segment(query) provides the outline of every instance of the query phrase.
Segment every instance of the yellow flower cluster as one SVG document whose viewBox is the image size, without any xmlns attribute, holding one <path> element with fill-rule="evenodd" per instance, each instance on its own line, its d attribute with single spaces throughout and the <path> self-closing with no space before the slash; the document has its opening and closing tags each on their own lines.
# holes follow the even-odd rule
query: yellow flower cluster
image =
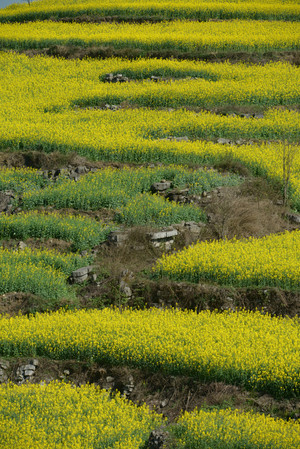
<svg viewBox="0 0 300 449">
<path fill-rule="evenodd" d="M 56 238 L 72 242 L 72 250 L 84 250 L 93 247 L 104 241 L 112 228 L 94 220 L 83 216 L 63 215 L 56 213 L 49 213 L 33 211 L 33 212 L 9 215 L 4 214 L 0 214 L 0 238 L 9 238 L 26 239 L 31 237 L 38 238 Z"/>
<path fill-rule="evenodd" d="M 59 3 L 55 0 L 45 0 L 42 2 L 34 2 L 29 8 L 24 5 L 14 5 L 0 12 L 0 21 L 17 20 L 30 20 L 43 19 L 55 16 L 57 17 L 74 16 L 87 13 L 91 15 L 110 16 L 120 16 L 124 18 L 139 17 L 147 18 L 147 16 L 167 19 L 172 18 L 185 18 L 203 20 L 214 18 L 222 19 L 233 18 L 250 18 L 295 20 L 299 19 L 300 14 L 299 5 L 295 2 L 291 0 L 284 1 L 278 0 L 267 1 L 263 0 L 245 0 L 241 1 L 223 0 L 211 1 L 213 0 L 179 0 L 175 1 L 165 0 L 107 0 L 101 1 L 101 5 L 97 0 L 75 0 L 60 2 Z"/>
<path fill-rule="evenodd" d="M 59 253 L 49 250 L 33 250 L 28 247 L 23 250 L 16 251 L 0 248 L 0 293 L 5 293 L 15 291 L 19 292 L 32 293 L 54 302 L 58 299 L 64 297 L 70 297 L 71 293 L 67 287 L 66 280 L 72 271 L 89 264 L 91 261 L 91 257 L 82 257 L 73 253 L 67 254 Z"/>
<path fill-rule="evenodd" d="M 85 46 L 112 46 L 116 48 L 138 48 L 145 51 L 169 49 L 187 52 L 199 52 L 203 53 L 223 51 L 245 51 L 257 53 L 274 50 L 295 50 L 300 48 L 300 27 L 298 22 L 274 21 L 237 20 L 218 22 L 211 21 L 205 22 L 179 20 L 170 22 L 163 22 L 156 24 L 147 23 L 143 24 L 111 23 L 96 24 L 86 23 L 68 23 L 45 21 L 40 21 L 24 23 L 0 24 L 0 43 L 2 48 L 13 48 L 17 49 L 50 47 L 48 45 L 59 45 L 63 44 Z"/>
<path fill-rule="evenodd" d="M 59 359 L 93 360 L 100 363 L 107 362 L 116 365 L 128 365 L 171 373 L 192 375 L 205 381 L 221 381 L 241 384 L 249 388 L 254 388 L 281 396 L 297 395 L 300 391 L 299 370 L 300 372 L 299 319 L 273 317 L 255 312 L 221 313 L 205 311 L 198 314 L 191 311 L 149 309 L 143 311 L 103 309 L 71 312 L 60 311 L 47 314 L 37 314 L 31 317 L 21 316 L 9 319 L 3 315 L 0 319 L 0 354 L 4 356 L 18 355 L 23 356 L 36 355 Z"/>
<path fill-rule="evenodd" d="M 92 385 L 83 385 L 79 387 L 70 384 L 54 382 L 49 384 L 26 384 L 19 386 L 8 384 L 0 386 L 0 443 L 1 449 L 10 449 L 16 445 L 21 449 L 89 449 L 93 448 L 120 449 L 138 449 L 146 442 L 152 429 L 160 426 L 163 422 L 162 416 L 152 412 L 145 406 L 140 407 L 127 402 L 118 395 L 111 397 L 109 392 L 100 389 Z"/>
<path fill-rule="evenodd" d="M 209 81 L 201 79 L 195 80 L 190 80 L 187 84 L 187 80 L 171 81 L 167 83 L 154 83 L 150 81 L 142 83 L 138 85 L 132 83 L 127 85 L 121 84 L 114 86 L 106 85 L 89 92 L 88 97 L 84 98 L 75 99 L 74 103 L 84 107 L 95 106 L 100 106 L 104 103 L 115 104 L 122 104 L 122 102 L 147 107 L 180 107 L 184 106 L 205 107 L 223 106 L 231 104 L 252 106 L 257 107 L 275 106 L 283 103 L 292 105 L 300 102 L 299 77 L 295 82 L 293 77 L 289 77 L 284 86 L 284 80 L 280 80 L 271 78 L 266 82 L 269 84 L 259 84 L 257 78 L 250 81 L 230 81 L 226 80 L 218 81 Z"/>
<path fill-rule="evenodd" d="M 276 286 L 288 289 L 300 290 L 300 230 L 292 232 L 286 232 L 282 234 L 274 234 L 261 238 L 252 238 L 241 240 L 217 240 L 200 242 L 179 252 L 169 255 L 164 255 L 157 263 L 153 270 L 157 275 L 166 276 L 178 280 L 187 280 L 193 282 L 210 281 L 228 285 L 245 286 Z"/>
<path fill-rule="evenodd" d="M 207 447 L 214 449 L 223 449 L 235 447 L 251 449 L 297 449 L 300 445 L 300 437 L 299 426 L 296 422 L 277 419 L 261 414 L 245 412 L 226 409 L 228 410 L 214 410 L 208 411 L 200 410 L 196 410 L 191 413 L 185 412 L 178 421 L 178 424 L 173 426 L 173 432 L 176 443 L 175 447 L 179 449 L 185 449 Z"/>
</svg>

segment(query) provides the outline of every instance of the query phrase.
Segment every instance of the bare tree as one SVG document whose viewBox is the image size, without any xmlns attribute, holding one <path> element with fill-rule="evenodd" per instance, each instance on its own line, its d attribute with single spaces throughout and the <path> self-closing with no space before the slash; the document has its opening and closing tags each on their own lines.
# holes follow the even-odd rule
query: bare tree
<svg viewBox="0 0 300 449">
<path fill-rule="evenodd" d="M 282 148 L 282 170 L 283 192 L 283 205 L 287 207 L 289 193 L 290 181 L 292 169 L 293 169 L 293 165 L 296 154 L 299 149 L 296 145 L 289 144 L 288 142 L 284 142 Z"/>
</svg>

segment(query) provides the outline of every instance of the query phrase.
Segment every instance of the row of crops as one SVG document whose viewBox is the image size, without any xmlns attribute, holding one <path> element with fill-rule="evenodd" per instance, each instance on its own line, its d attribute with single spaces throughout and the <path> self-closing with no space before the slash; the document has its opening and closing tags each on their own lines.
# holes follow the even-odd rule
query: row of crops
<svg viewBox="0 0 300 449">
<path fill-rule="evenodd" d="M 296 62 L 300 44 L 300 1 L 166 0 L 44 0 L 0 9 L 0 151 L 22 156 L 29 151 L 86 158 L 89 164 L 106 161 L 105 166 L 70 180 L 69 167 L 54 176 L 35 168 L 0 168 L 0 192 L 13 191 L 12 214 L 0 213 L 0 295 L 17 291 L 33 296 L 39 304 L 32 315 L 0 315 L 0 375 L 5 361 L 32 357 L 47 360 L 74 360 L 105 367 L 131 367 L 142 373 L 160 373 L 180 380 L 184 375 L 202 384 L 221 382 L 249 392 L 252 401 L 258 395 L 274 398 L 286 409 L 300 397 L 299 368 L 299 319 L 242 310 L 224 312 L 203 310 L 199 312 L 154 308 L 139 311 L 127 308 L 76 309 L 82 294 L 109 281 L 109 269 L 101 259 L 110 251 L 116 255 L 116 272 L 118 268 L 118 249 L 102 247 L 110 232 L 135 226 L 160 227 L 191 221 L 208 230 L 210 218 L 199 205 L 212 189 L 239 190 L 244 178 L 232 173 L 221 174 L 212 168 L 230 161 L 246 166 L 251 175 L 263 177 L 273 186 L 279 186 L 295 212 L 300 211 L 300 175 L 299 126 L 300 72 Z M 148 449 L 149 434 L 156 428 L 167 434 L 166 446 L 175 449 L 234 449 L 297 449 L 300 442 L 296 407 L 285 414 L 296 419 L 285 420 L 258 413 L 219 407 L 182 412 L 173 423 L 144 404 L 137 406 L 114 392 L 91 385 L 74 386 L 70 381 L 48 383 L 33 377 L 33 383 L 0 385 L 0 448 L 74 449 Z M 246 289 L 269 289 L 296 298 L 299 291 L 300 251 L 299 229 L 258 238 L 200 241 L 182 250 L 161 254 L 149 270 L 138 274 L 149 283 L 183 283 L 219 286 L 248 293 Z M 90 285 L 69 285 L 72 271 L 86 267 L 108 273 L 108 277 Z M 170 189 L 187 189 L 186 202 L 181 204 L 154 193 L 151 186 L 164 180 L 170 181 Z M 45 56 L 51 54 L 72 55 L 93 55 L 95 59 L 67 59 Z M 57 238 L 65 252 L 42 247 Z M 126 78 L 126 82 L 106 82 L 108 73 Z M 262 64 L 236 62 L 239 55 L 246 61 L 262 61 Z M 28 247 L 15 246 L 18 240 L 26 240 Z M 117 161 L 119 168 L 106 166 Z M 222 63 L 200 60 L 226 60 Z M 56 310 L 64 303 L 68 308 Z"/>
<path fill-rule="evenodd" d="M 154 19 L 164 20 L 182 18 L 201 20 L 208 20 L 212 18 L 222 19 L 245 18 L 275 20 L 299 20 L 300 10 L 298 2 L 288 0 L 283 2 L 279 0 L 266 1 L 258 0 L 250 0 L 238 2 L 230 0 L 218 0 L 213 2 L 210 0 L 190 0 L 187 2 L 181 0 L 174 2 L 167 0 L 162 0 L 158 2 L 155 0 L 136 0 L 133 2 L 129 0 L 105 0 L 100 4 L 94 0 L 78 0 L 70 2 L 60 2 L 59 4 L 54 0 L 45 0 L 42 4 L 38 2 L 33 3 L 29 9 L 24 5 L 13 5 L 0 12 L 0 21 L 17 21 L 69 17 L 75 17 L 84 14 L 88 14 L 91 16 L 105 17 L 110 16 L 124 20 L 129 19 L 141 19 L 145 20 Z"/>
<path fill-rule="evenodd" d="M 175 254 L 165 256 L 157 262 L 154 272 L 157 276 L 162 275 L 177 280 L 187 280 L 192 282 L 207 281 L 216 281 L 220 284 L 242 286 L 280 286 L 287 289 L 299 289 L 299 258 L 297 254 L 300 248 L 300 231 L 295 231 L 282 234 L 275 234 L 259 239 L 251 238 L 243 240 L 215 240 L 211 242 L 204 241 Z"/>
<path fill-rule="evenodd" d="M 100 26 L 96 24 L 84 24 L 40 21 L 21 24 L 2 24 L 0 30 L 0 43 L 2 48 L 22 49 L 43 48 L 52 45 L 74 45 L 86 47 L 91 46 L 110 46 L 116 49 L 138 49 L 142 51 L 152 51 L 169 50 L 181 52 L 189 52 L 204 55 L 210 52 L 228 52 L 245 51 L 256 53 L 274 50 L 278 51 L 299 50 L 300 42 L 300 32 L 298 23 L 282 21 L 271 22 L 243 20 L 236 20 L 225 22 L 198 22 L 182 21 L 164 22 L 157 24 L 125 24 L 105 23 Z"/>
<path fill-rule="evenodd" d="M 20 102 L 18 108 L 28 110 L 29 106 L 40 112 L 47 108 L 54 111 L 62 111 L 76 104 L 80 106 L 95 106 L 104 104 L 105 102 L 119 104 L 125 100 L 129 104 L 151 107 L 173 107 L 196 106 L 200 108 L 230 105 L 251 106 L 263 109 L 273 106 L 295 106 L 299 104 L 299 69 L 287 63 L 279 62 L 271 62 L 261 66 L 243 63 L 233 64 L 228 62 L 222 63 L 210 63 L 202 61 L 186 61 L 154 59 L 141 59 L 133 61 L 117 58 L 109 58 L 105 60 L 67 60 L 42 57 L 29 58 L 24 55 L 0 52 L 2 85 L 0 89 L 10 94 L 0 100 L 7 105 L 8 101 L 13 108 L 18 93 L 26 92 L 25 78 L 30 76 L 35 92 L 27 92 L 27 103 Z M 124 83 L 103 83 L 104 75 L 110 72 L 121 73 L 129 78 L 132 82 Z M 150 81 L 151 76 L 162 76 L 166 81 L 155 83 Z"/>
<path fill-rule="evenodd" d="M 71 249 L 74 251 L 80 251 L 90 249 L 105 241 L 109 233 L 113 227 L 96 221 L 83 216 L 78 216 L 54 213 L 49 213 L 33 211 L 33 212 L 11 215 L 0 215 L 0 238 L 5 239 L 9 238 L 23 240 L 30 238 L 37 238 L 48 239 L 52 238 L 64 240 L 72 244 Z"/>
<path fill-rule="evenodd" d="M 17 444 L 20 449 L 25 449 L 33 447 L 54 449 L 88 449 L 92 447 L 118 449 L 139 449 L 145 444 L 152 429 L 167 424 L 162 416 L 150 411 L 144 406 L 138 407 L 117 396 L 111 398 L 107 392 L 90 385 L 75 387 L 68 384 L 53 383 L 49 385 L 25 385 L 19 386 L 5 385 L 0 387 L 0 409 L 2 417 L 0 424 L 0 441 L 2 449 L 10 449 L 12 444 Z M 271 447 L 275 449 L 297 449 L 299 442 L 298 424 L 250 413 L 239 413 L 232 411 L 201 411 L 183 414 L 176 425 L 168 428 L 173 446 L 179 449 L 200 447 L 205 444 L 214 449 L 224 448 L 224 444 L 234 446 L 244 444 L 250 449 L 255 449 Z"/>
<path fill-rule="evenodd" d="M 1 317 L 0 344 L 1 352 L 5 357 L 18 356 L 43 356 L 55 359 L 70 359 L 94 361 L 116 365 L 125 365 L 178 375 L 192 375 L 204 381 L 216 380 L 243 385 L 248 389 L 257 389 L 278 396 L 290 397 L 299 395 L 299 318 L 278 318 L 256 312 L 222 313 L 204 311 L 198 314 L 191 311 L 184 312 L 173 309 L 163 311 L 155 309 L 141 311 L 128 309 L 123 311 L 106 308 L 102 310 L 59 311 L 52 313 L 38 314 L 29 317 L 21 316 L 13 318 Z"/>
<path fill-rule="evenodd" d="M 19 251 L 0 248 L 0 255 L 1 266 L 0 271 L 0 293 L 3 294 L 11 292 L 25 292 L 34 294 L 49 301 L 49 307 L 55 307 L 62 298 L 69 299 L 74 298 L 74 293 L 67 284 L 67 280 L 73 271 L 87 265 L 92 261 L 89 257 L 83 257 L 79 255 L 70 253 L 61 253 L 49 250 L 42 250 L 26 248 Z"/>
</svg>

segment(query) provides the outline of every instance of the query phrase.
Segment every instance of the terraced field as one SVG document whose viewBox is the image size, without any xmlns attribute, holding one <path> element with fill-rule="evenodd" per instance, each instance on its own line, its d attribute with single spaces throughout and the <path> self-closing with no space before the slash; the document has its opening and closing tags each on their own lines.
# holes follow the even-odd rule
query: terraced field
<svg viewBox="0 0 300 449">
<path fill-rule="evenodd" d="M 0 9 L 0 344 L 1 448 L 97 448 L 125 449 L 258 448 L 293 449 L 299 446 L 300 403 L 299 399 L 300 349 L 299 329 L 300 271 L 300 117 L 300 47 L 300 1 L 245 1 L 67 0 L 41 0 Z"/>
<path fill-rule="evenodd" d="M 299 50 L 299 43 L 300 35 L 298 23 L 282 21 L 271 22 L 234 20 L 234 21 L 217 23 L 211 22 L 199 22 L 179 21 L 155 24 L 103 24 L 100 29 L 97 24 L 85 24 L 48 22 L 40 21 L 21 24 L 3 24 L 1 28 L 0 41 L 3 48 L 23 49 L 32 48 L 43 48 L 50 45 L 110 46 L 116 49 L 128 48 L 138 49 L 142 51 L 165 50 L 171 50 L 204 54 L 211 52 L 234 51 L 262 52 L 270 50 L 282 51 L 293 50 Z"/>
<path fill-rule="evenodd" d="M 1 17 L 3 21 L 15 21 L 43 19 L 80 16 L 84 14 L 88 14 L 90 20 L 96 19 L 100 17 L 107 20 L 107 16 L 113 19 L 120 18 L 124 20 L 132 18 L 146 20 L 155 18 L 159 20 L 168 19 L 184 18 L 202 20 L 208 20 L 211 18 L 225 19 L 232 18 L 246 18 L 280 20 L 298 20 L 300 15 L 299 3 L 296 1 L 286 1 L 276 0 L 261 2 L 261 0 L 237 2 L 233 0 L 219 0 L 212 2 L 209 0 L 190 0 L 189 2 L 179 1 L 175 3 L 169 0 L 163 0 L 158 3 L 154 0 L 136 0 L 133 2 L 129 0 L 109 0 L 103 1 L 100 6 L 99 3 L 92 0 L 74 0 L 71 2 L 64 2 L 58 5 L 54 0 L 47 0 L 42 3 L 34 3 L 30 9 L 25 6 L 12 6 L 1 12 Z"/>
</svg>

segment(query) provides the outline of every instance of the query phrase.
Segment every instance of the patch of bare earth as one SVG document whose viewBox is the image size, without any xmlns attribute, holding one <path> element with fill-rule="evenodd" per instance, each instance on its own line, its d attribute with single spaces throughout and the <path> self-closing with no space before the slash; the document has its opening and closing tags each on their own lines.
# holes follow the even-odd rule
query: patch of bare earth
<svg viewBox="0 0 300 449">
<path fill-rule="evenodd" d="M 107 167 L 121 168 L 126 165 L 129 166 L 135 164 L 127 164 L 119 162 L 92 161 L 79 155 L 75 152 L 64 154 L 57 151 L 56 152 L 46 153 L 41 149 L 40 151 L 36 150 L 20 151 L 12 151 L 8 148 L 7 151 L 0 152 L 0 166 L 19 168 L 24 167 L 29 167 L 42 170 L 54 170 L 68 166 L 73 167 L 84 166 L 89 169 L 93 168 L 100 169 Z"/>
<path fill-rule="evenodd" d="M 189 60 L 203 60 L 211 62 L 221 62 L 228 61 L 232 63 L 242 63 L 240 62 L 259 64 L 264 64 L 273 61 L 283 61 L 298 66 L 300 65 L 300 58 L 299 51 L 271 51 L 259 54 L 255 53 L 226 51 L 228 52 L 208 52 L 200 51 L 196 52 L 186 51 L 177 51 L 172 49 L 148 50 L 136 48 L 124 48 L 118 49 L 111 46 L 92 46 L 88 48 L 84 48 L 70 45 L 52 45 L 54 46 L 38 49 L 34 49 L 20 50 L 19 52 L 31 57 L 38 55 L 44 55 L 69 59 L 76 59 L 91 58 L 104 59 L 114 57 L 126 58 L 131 60 L 141 58 L 156 58 L 167 59 L 174 58 L 180 60 L 186 59 Z"/>
<path fill-rule="evenodd" d="M 77 385 L 91 383 L 105 389 L 109 389 L 113 392 L 119 391 L 123 396 L 139 405 L 146 403 L 151 409 L 163 414 L 172 422 L 184 411 L 191 411 L 196 408 L 227 407 L 236 408 L 247 411 L 252 410 L 286 419 L 298 417 L 300 404 L 299 399 L 278 399 L 266 394 L 255 392 L 250 392 L 241 387 L 221 382 L 202 382 L 194 378 L 186 376 L 173 376 L 161 373 L 154 373 L 144 370 L 127 367 L 119 367 L 103 364 L 80 362 L 72 360 L 51 360 L 39 357 L 35 358 L 36 368 L 33 374 L 24 381 L 33 383 L 48 382 L 56 380 L 62 380 Z M 8 380 L 18 384 L 25 382 L 18 377 L 18 368 L 31 362 L 31 358 L 11 358 L 9 362 L 9 366 L 4 370 Z"/>
<path fill-rule="evenodd" d="M 12 317 L 22 315 L 27 315 L 37 313 L 37 312 L 42 313 L 53 309 L 53 307 L 49 307 L 49 301 L 39 296 L 30 293 L 16 292 L 10 292 L 0 295 L 0 314 Z M 71 307 L 70 300 L 66 299 L 61 301 L 59 304 L 57 302 L 56 308 L 67 307 Z"/>
<path fill-rule="evenodd" d="M 214 284 L 177 282 L 166 279 L 150 280 L 143 272 L 149 272 L 157 259 L 163 252 L 163 248 L 154 248 L 149 240 L 148 234 L 152 228 L 136 227 L 129 230 L 126 240 L 119 245 L 104 243 L 97 248 L 96 263 L 97 281 L 79 288 L 78 294 L 82 306 L 89 308 L 106 306 L 112 304 L 120 306 L 145 307 L 181 307 L 200 311 L 205 309 L 236 310 L 247 307 L 252 310 L 258 309 L 273 314 L 294 316 L 300 312 L 300 293 L 296 291 L 289 292 L 278 288 L 266 286 L 262 288 L 255 287 L 241 288 Z M 176 251 L 198 241 L 216 238 L 246 238 L 252 235 L 258 237 L 287 230 L 300 229 L 299 225 L 290 223 L 285 217 L 285 207 L 276 204 L 278 200 L 278 192 L 271 187 L 269 192 L 266 182 L 252 178 L 247 185 L 231 188 L 223 188 L 201 199 L 199 203 L 208 214 L 209 222 L 200 228 L 199 233 L 193 233 L 187 227 L 177 236 L 172 251 Z M 127 283 L 133 294 L 128 298 L 124 297 L 120 284 L 122 280 Z"/>
</svg>

